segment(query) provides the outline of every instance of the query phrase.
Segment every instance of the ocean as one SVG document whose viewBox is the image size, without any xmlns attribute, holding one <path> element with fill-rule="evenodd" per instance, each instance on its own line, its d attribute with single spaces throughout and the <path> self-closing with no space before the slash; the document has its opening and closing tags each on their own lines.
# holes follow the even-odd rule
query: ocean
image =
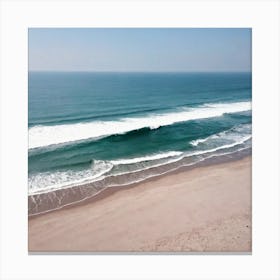
<svg viewBox="0 0 280 280">
<path fill-rule="evenodd" d="M 252 121 L 251 100 L 252 94 L 251 73 L 106 73 L 84 72 L 29 72 L 28 95 L 28 131 L 29 137 L 28 160 L 28 179 L 29 213 L 31 215 L 48 211 L 92 197 L 106 188 L 128 185 L 164 174 L 182 167 L 192 167 L 210 159 L 251 153 L 251 140 Z"/>
</svg>

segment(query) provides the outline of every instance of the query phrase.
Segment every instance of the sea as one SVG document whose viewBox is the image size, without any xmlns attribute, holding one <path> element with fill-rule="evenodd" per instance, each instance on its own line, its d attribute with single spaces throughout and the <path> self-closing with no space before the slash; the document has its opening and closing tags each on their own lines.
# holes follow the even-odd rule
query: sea
<svg viewBox="0 0 280 280">
<path fill-rule="evenodd" d="M 28 83 L 28 188 L 29 216 L 57 209 L 92 197 L 107 188 L 126 186 L 165 174 L 184 167 L 193 167 L 207 161 L 227 157 L 232 158 L 251 154 L 252 138 L 252 112 L 251 108 L 252 90 L 252 80 L 251 73 L 181 73 L 67 72 L 29 72 Z"/>
</svg>

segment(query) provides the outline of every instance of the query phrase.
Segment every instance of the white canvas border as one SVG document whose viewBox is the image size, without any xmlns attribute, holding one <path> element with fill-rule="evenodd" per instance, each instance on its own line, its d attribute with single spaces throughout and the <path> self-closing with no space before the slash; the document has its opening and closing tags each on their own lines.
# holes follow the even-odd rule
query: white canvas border
<svg viewBox="0 0 280 280">
<path fill-rule="evenodd" d="M 218 1 L 207 0 L 203 1 L 54 1 L 43 1 L 7 0 L 1 2 L 1 156 L 1 204 L 0 246 L 1 250 L 0 269 L 1 279 L 219 279 L 280 279 L 279 228 L 280 217 L 279 198 L 279 127 L 279 113 L 280 109 L 279 90 L 279 2 L 270 0 Z M 253 220 L 253 255 L 151 255 L 147 256 L 139 255 L 28 255 L 27 244 L 27 109 L 27 54 L 28 50 L 27 31 L 29 27 L 247 27 L 252 28 L 253 40 Z"/>
</svg>

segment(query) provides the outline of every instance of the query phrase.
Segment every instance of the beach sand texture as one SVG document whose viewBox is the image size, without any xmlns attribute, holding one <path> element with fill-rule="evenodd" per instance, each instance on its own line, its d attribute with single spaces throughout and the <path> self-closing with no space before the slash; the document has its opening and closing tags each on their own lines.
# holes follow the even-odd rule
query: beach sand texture
<svg viewBox="0 0 280 280">
<path fill-rule="evenodd" d="M 125 189 L 106 195 L 95 201 L 29 218 L 29 252 L 63 252 L 67 251 L 84 252 L 251 252 L 252 245 L 251 226 L 251 156 L 240 160 L 196 168 L 192 170 L 171 174 L 138 184 L 134 187 Z"/>
</svg>

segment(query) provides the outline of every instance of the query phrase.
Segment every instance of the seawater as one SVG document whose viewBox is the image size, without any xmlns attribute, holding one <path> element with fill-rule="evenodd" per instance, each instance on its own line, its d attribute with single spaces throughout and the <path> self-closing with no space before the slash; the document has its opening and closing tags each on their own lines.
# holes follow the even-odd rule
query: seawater
<svg viewBox="0 0 280 280">
<path fill-rule="evenodd" d="M 107 187 L 130 184 L 173 170 L 181 166 L 192 165 L 210 157 L 231 154 L 251 148 L 251 73 L 120 73 L 60 72 L 29 72 L 29 133 L 28 174 L 29 194 L 35 202 L 31 208 L 36 204 L 37 195 L 47 193 L 54 200 L 59 190 L 72 189 L 79 184 L 79 199 L 83 199 Z"/>
</svg>

